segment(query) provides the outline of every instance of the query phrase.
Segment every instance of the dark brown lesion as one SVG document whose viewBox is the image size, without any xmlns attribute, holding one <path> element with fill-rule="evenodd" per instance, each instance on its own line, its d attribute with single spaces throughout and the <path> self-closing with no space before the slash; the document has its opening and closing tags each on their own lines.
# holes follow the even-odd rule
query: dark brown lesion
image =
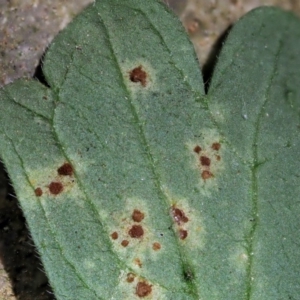
<svg viewBox="0 0 300 300">
<path fill-rule="evenodd" d="M 219 151 L 221 147 L 221 144 L 218 142 L 216 142 L 212 144 L 211 148 L 216 151 Z"/>
<path fill-rule="evenodd" d="M 202 170 L 201 176 L 203 180 L 205 180 L 209 179 L 213 177 L 213 174 L 208 170 L 204 170 L 203 172 Z"/>
<path fill-rule="evenodd" d="M 38 197 L 41 197 L 43 194 L 43 192 L 41 188 L 39 187 L 37 188 L 36 188 L 34 192 L 36 193 L 34 194 Z"/>
<path fill-rule="evenodd" d="M 193 150 L 194 150 L 195 153 L 199 154 L 202 150 L 202 148 L 198 145 L 196 146 L 195 146 Z"/>
<path fill-rule="evenodd" d="M 144 231 L 142 226 L 140 225 L 133 225 L 128 232 L 129 236 L 132 238 L 140 238 L 144 235 Z"/>
<path fill-rule="evenodd" d="M 129 77 L 132 82 L 139 83 L 144 87 L 147 85 L 147 74 L 143 69 L 141 65 L 133 69 L 129 72 Z"/>
<path fill-rule="evenodd" d="M 210 166 L 211 162 L 211 159 L 209 157 L 205 156 L 201 156 L 200 159 L 201 165 L 204 166 Z"/>
<path fill-rule="evenodd" d="M 58 174 L 64 176 L 72 176 L 73 174 L 73 166 L 69 163 L 64 163 L 62 166 L 57 169 Z"/>
<path fill-rule="evenodd" d="M 51 194 L 56 195 L 60 194 L 63 190 L 63 188 L 64 188 L 62 183 L 60 182 L 51 182 L 49 186 L 48 187 Z"/>
<path fill-rule="evenodd" d="M 137 296 L 142 298 L 147 296 L 151 294 L 152 290 L 152 285 L 151 285 L 148 283 L 144 281 L 140 281 L 140 283 L 139 281 L 136 287 L 136 294 Z"/>
<path fill-rule="evenodd" d="M 114 240 L 118 239 L 118 233 L 116 231 L 111 234 L 111 238 Z"/>
<path fill-rule="evenodd" d="M 127 240 L 122 240 L 121 244 L 123 247 L 127 247 L 129 245 L 129 241 Z"/>
<path fill-rule="evenodd" d="M 134 210 L 132 214 L 132 220 L 136 222 L 140 222 L 144 219 L 145 215 L 144 213 L 139 210 L 135 209 Z"/>
</svg>

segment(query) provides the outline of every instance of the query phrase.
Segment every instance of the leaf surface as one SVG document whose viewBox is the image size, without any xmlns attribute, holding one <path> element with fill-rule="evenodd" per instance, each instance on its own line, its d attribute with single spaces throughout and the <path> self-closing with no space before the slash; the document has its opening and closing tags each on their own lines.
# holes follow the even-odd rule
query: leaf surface
<svg viewBox="0 0 300 300">
<path fill-rule="evenodd" d="M 207 95 L 204 94 L 202 78 L 192 46 L 177 19 L 159 1 L 117 0 L 101 0 L 91 5 L 57 36 L 47 51 L 43 68 L 50 89 L 37 82 L 21 80 L 1 90 L 0 97 L 5 109 L 0 112 L 1 156 L 7 168 L 57 299 L 296 299 L 300 288 L 298 277 L 299 263 L 299 167 L 297 156 L 300 141 L 299 130 L 299 109 L 300 93 L 297 82 L 300 74 L 300 62 L 297 54 L 300 48 L 300 21 L 290 14 L 274 8 L 263 8 L 254 10 L 237 23 L 230 34 L 220 56 Z"/>
</svg>

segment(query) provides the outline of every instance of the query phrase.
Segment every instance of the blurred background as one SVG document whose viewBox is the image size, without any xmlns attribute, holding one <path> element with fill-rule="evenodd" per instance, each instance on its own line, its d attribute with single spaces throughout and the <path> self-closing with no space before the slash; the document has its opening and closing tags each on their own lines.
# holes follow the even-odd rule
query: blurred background
<svg viewBox="0 0 300 300">
<path fill-rule="evenodd" d="M 41 57 L 55 35 L 61 30 L 87 5 L 93 1 L 87 0 L 0 0 L 0 86 L 10 83 L 19 77 L 33 77 L 36 73 Z M 31 239 L 23 216 L 2 165 L 0 163 L 0 300 L 51 300 L 55 299 L 52 293 Z M 300 0 L 164 0 L 168 6 L 172 8 L 179 17 L 183 24 L 193 43 L 198 56 L 200 65 L 207 74 L 211 72 L 215 55 L 219 49 L 221 39 L 236 20 L 253 8 L 264 5 L 276 5 L 300 15 Z"/>
</svg>

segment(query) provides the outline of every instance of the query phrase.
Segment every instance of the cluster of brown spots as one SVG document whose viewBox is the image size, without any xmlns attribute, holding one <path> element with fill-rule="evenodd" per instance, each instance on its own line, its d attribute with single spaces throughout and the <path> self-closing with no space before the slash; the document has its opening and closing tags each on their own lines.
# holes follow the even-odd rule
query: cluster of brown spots
<svg viewBox="0 0 300 300">
<path fill-rule="evenodd" d="M 161 249 L 161 244 L 157 242 L 154 242 L 152 246 L 152 249 L 155 251 L 157 251 Z"/>
<path fill-rule="evenodd" d="M 123 247 L 127 247 L 129 243 L 129 241 L 127 240 L 122 240 L 121 244 Z"/>
<path fill-rule="evenodd" d="M 127 276 L 126 280 L 128 283 L 132 283 L 134 280 L 136 275 L 133 273 L 128 273 Z"/>
<path fill-rule="evenodd" d="M 51 182 L 49 186 L 48 187 L 51 194 L 56 195 L 60 194 L 63 190 L 63 184 L 60 182 Z"/>
<path fill-rule="evenodd" d="M 130 237 L 135 238 L 140 238 L 144 235 L 144 231 L 142 226 L 140 225 L 132 225 L 132 226 L 128 232 L 130 236 Z"/>
<path fill-rule="evenodd" d="M 136 222 L 141 222 L 144 218 L 145 217 L 144 213 L 143 213 L 140 211 L 136 209 L 135 208 L 132 214 L 132 220 Z"/>
<path fill-rule="evenodd" d="M 152 285 L 151 285 L 144 281 L 140 281 L 137 283 L 136 290 L 136 294 L 137 296 L 142 298 L 148 296 L 152 291 Z"/>
<path fill-rule="evenodd" d="M 111 234 L 111 238 L 114 240 L 118 239 L 118 233 L 117 232 L 114 232 Z"/>
<path fill-rule="evenodd" d="M 181 225 L 181 223 L 187 223 L 189 221 L 188 217 L 186 217 L 185 213 L 180 209 L 176 207 L 175 206 L 174 204 L 171 208 L 171 212 L 174 220 L 178 225 Z"/>
<path fill-rule="evenodd" d="M 73 166 L 69 163 L 64 163 L 62 166 L 57 169 L 58 174 L 64 176 L 72 176 L 74 171 L 73 168 Z"/>
<path fill-rule="evenodd" d="M 182 209 L 180 209 L 174 205 L 171 208 L 171 214 L 174 221 L 176 222 L 178 229 L 179 238 L 183 240 L 184 238 L 185 240 L 188 235 L 188 232 L 182 226 L 189 221 L 189 219 L 186 215 Z"/>
<path fill-rule="evenodd" d="M 146 78 L 147 80 L 147 73 L 143 70 L 141 65 L 133 69 L 129 72 L 129 76 L 131 81 L 136 83 L 140 82 L 143 87 L 145 87 L 147 83 Z"/>
<path fill-rule="evenodd" d="M 143 227 L 139 224 L 133 224 L 130 228 L 126 233 L 128 236 L 135 239 L 139 239 L 143 237 L 144 233 L 144 231 Z M 135 222 L 140 223 L 145 218 L 145 214 L 139 210 L 138 209 L 134 209 L 131 215 L 131 219 Z M 112 240 L 116 240 L 120 237 L 119 236 L 118 232 L 115 231 L 111 233 L 110 236 Z M 120 243 L 123 247 L 127 247 L 129 245 L 130 241 L 131 240 L 126 239 L 123 239 Z M 123 218 L 121 221 L 123 222 L 127 220 L 127 218 Z"/>
<path fill-rule="evenodd" d="M 193 150 L 197 155 L 199 158 L 199 165 L 201 172 L 201 176 L 204 181 L 214 177 L 214 174 L 212 173 L 210 168 L 213 162 L 213 160 L 216 161 L 220 161 L 222 157 L 218 154 L 214 154 L 216 155 L 211 154 L 211 151 L 208 153 L 202 149 L 199 145 L 196 145 Z M 213 151 L 217 152 L 221 149 L 221 145 L 219 142 L 216 142 L 212 143 L 211 148 Z"/>
<path fill-rule="evenodd" d="M 34 190 L 36 196 L 38 197 L 42 196 L 43 192 L 41 188 L 39 187 Z"/>
<path fill-rule="evenodd" d="M 53 179 L 47 187 L 50 193 L 51 194 L 55 196 L 59 194 L 64 190 L 64 186 L 62 182 L 61 183 L 62 178 L 58 178 L 56 175 L 56 178 Z M 69 163 L 67 162 L 63 164 L 57 169 L 58 176 L 72 176 L 74 172 L 73 166 Z M 39 187 L 34 190 L 36 196 L 39 197 L 43 195 L 43 191 L 41 187 Z M 71 181 L 74 182 L 74 180 Z"/>
</svg>

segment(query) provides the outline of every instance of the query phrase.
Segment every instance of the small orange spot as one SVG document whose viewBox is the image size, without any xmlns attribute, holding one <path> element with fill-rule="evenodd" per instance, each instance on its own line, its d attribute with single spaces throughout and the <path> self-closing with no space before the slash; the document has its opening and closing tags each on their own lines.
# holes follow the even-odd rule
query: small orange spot
<svg viewBox="0 0 300 300">
<path fill-rule="evenodd" d="M 139 238 L 143 236 L 144 232 L 143 228 L 141 227 L 143 226 L 137 225 L 133 225 L 129 231 L 130 232 L 128 232 L 131 237 L 134 238 Z"/>
<path fill-rule="evenodd" d="M 204 180 L 206 180 L 212 177 L 213 177 L 213 175 L 210 171 L 206 170 L 204 170 L 201 175 Z"/>
<path fill-rule="evenodd" d="M 141 268 L 142 267 L 142 263 L 140 259 L 139 258 L 135 258 L 137 259 L 134 259 L 134 263 L 140 267 Z"/>
<path fill-rule="evenodd" d="M 57 169 L 58 174 L 64 176 L 69 176 L 73 175 L 73 168 L 71 164 L 69 163 L 64 163 L 62 166 Z"/>
<path fill-rule="evenodd" d="M 188 32 L 191 34 L 195 33 L 199 28 L 199 22 L 197 20 L 193 20 L 191 21 L 190 21 L 187 27 Z"/>
<path fill-rule="evenodd" d="M 133 221 L 137 222 L 141 222 L 144 218 L 145 217 L 144 213 L 143 213 L 140 211 L 136 209 L 135 209 L 132 214 L 132 217 Z"/>
<path fill-rule="evenodd" d="M 196 147 L 195 145 L 194 152 L 198 154 L 202 151 L 202 149 L 198 144 Z"/>
<path fill-rule="evenodd" d="M 38 197 L 42 196 L 43 192 L 41 188 L 39 187 L 34 190 L 36 191 L 34 191 L 36 196 Z"/>
<path fill-rule="evenodd" d="M 114 232 L 111 234 L 111 238 L 114 240 L 118 239 L 118 233 L 117 232 Z"/>
<path fill-rule="evenodd" d="M 121 244 L 123 247 L 127 247 L 129 243 L 129 241 L 127 240 L 123 240 L 121 243 Z"/>
<path fill-rule="evenodd" d="M 136 295 L 140 297 L 145 297 L 149 295 L 152 291 L 152 285 L 150 285 L 147 283 L 143 281 L 142 281 L 138 282 L 138 283 L 136 287 Z"/>
<path fill-rule="evenodd" d="M 146 83 L 147 73 L 143 70 L 141 65 L 137 67 L 130 71 L 130 80 L 133 82 L 140 82 L 143 87 L 147 86 L 146 85 Z"/>
<path fill-rule="evenodd" d="M 183 221 L 183 223 L 187 223 L 189 221 L 188 216 L 187 218 L 183 211 L 177 208 L 173 205 L 171 209 L 171 210 L 173 217 L 173 218 L 178 225 L 180 225 Z"/>
<path fill-rule="evenodd" d="M 209 158 L 205 156 L 201 156 L 200 159 L 201 165 L 204 166 L 210 166 L 211 162 L 210 158 Z"/>
<path fill-rule="evenodd" d="M 212 144 L 211 148 L 216 151 L 220 150 L 221 146 L 221 144 L 217 142 L 216 142 Z"/>
<path fill-rule="evenodd" d="M 154 242 L 152 246 L 152 249 L 155 251 L 157 251 L 161 249 L 161 244 L 157 242 Z"/>
<path fill-rule="evenodd" d="M 185 239 L 187 238 L 188 234 L 189 233 L 185 230 L 181 229 L 179 231 L 179 235 L 180 239 L 184 240 Z"/>
<path fill-rule="evenodd" d="M 63 190 L 63 186 L 62 183 L 58 182 L 51 182 L 49 186 L 48 187 L 51 194 L 56 195 L 60 194 Z"/>
<path fill-rule="evenodd" d="M 135 274 L 133 273 L 128 273 L 127 275 L 127 279 L 125 280 L 129 283 L 132 283 L 133 282 L 135 278 Z"/>
</svg>

